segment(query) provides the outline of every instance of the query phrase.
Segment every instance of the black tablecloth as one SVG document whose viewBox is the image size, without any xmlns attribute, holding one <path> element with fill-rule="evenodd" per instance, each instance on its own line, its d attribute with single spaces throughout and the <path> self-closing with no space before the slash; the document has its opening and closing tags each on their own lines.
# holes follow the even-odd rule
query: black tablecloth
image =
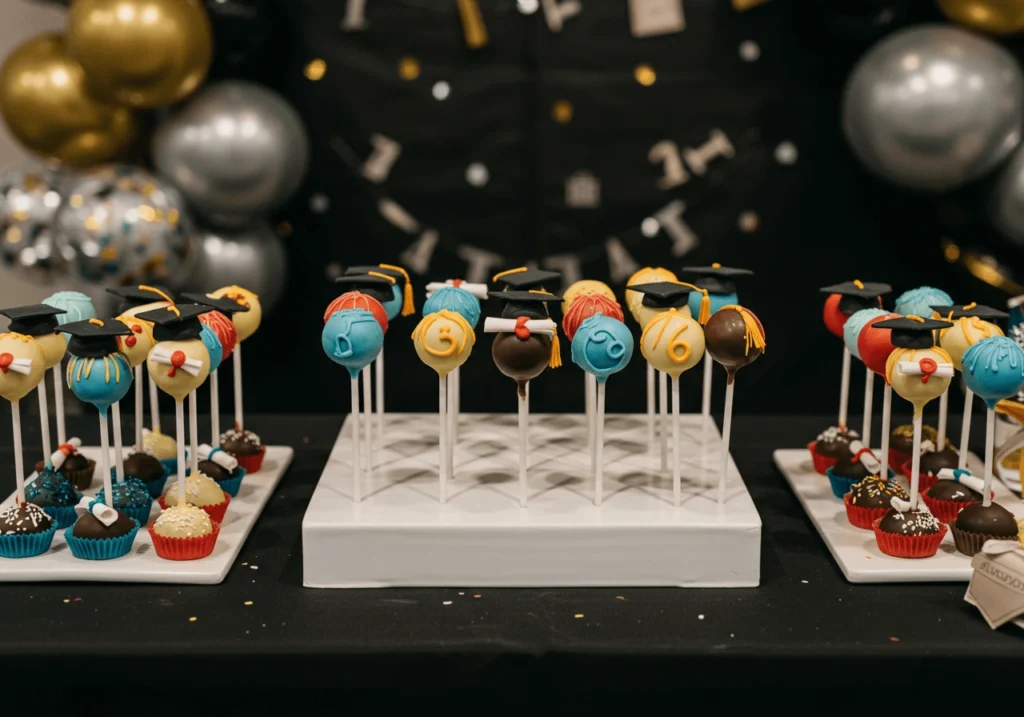
<svg viewBox="0 0 1024 717">
<path fill-rule="evenodd" d="M 247 694 L 278 687 L 516 685 L 656 687 L 730 685 L 743 688 L 780 680 L 794 688 L 849 684 L 858 669 L 895 670 L 902 684 L 920 685 L 937 666 L 952 667 L 952 658 L 970 661 L 970 674 L 1024 655 L 1024 632 L 1012 626 L 991 632 L 974 609 L 963 603 L 964 584 L 854 585 L 847 583 L 771 460 L 774 448 L 802 446 L 828 419 L 807 417 L 737 417 L 732 451 L 763 520 L 761 587 L 750 589 L 478 589 L 471 585 L 448 589 L 320 590 L 302 588 L 301 519 L 340 425 L 339 416 L 255 416 L 249 425 L 271 443 L 295 446 L 296 457 L 223 584 L 215 586 L 88 584 L 0 584 L 0 681 L 40 686 L 39 670 L 61 677 L 54 687 L 101 683 L 105 673 L 125 689 L 213 681 L 208 686 L 242 680 Z M 89 442 L 91 423 L 73 426 Z M 9 443 L 0 453 L 5 468 L 11 463 Z"/>
</svg>

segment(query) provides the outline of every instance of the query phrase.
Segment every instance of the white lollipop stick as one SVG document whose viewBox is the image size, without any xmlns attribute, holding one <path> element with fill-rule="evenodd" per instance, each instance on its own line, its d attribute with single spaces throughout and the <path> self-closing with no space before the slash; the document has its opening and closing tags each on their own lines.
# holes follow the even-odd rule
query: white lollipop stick
<svg viewBox="0 0 1024 717">
<path fill-rule="evenodd" d="M 384 435 L 384 423 L 385 383 L 384 360 L 384 353 L 383 348 L 378 354 L 376 360 L 376 412 L 378 436 L 383 447 Z"/>
<path fill-rule="evenodd" d="M 52 369 L 55 398 L 55 404 L 57 439 L 58 445 L 62 445 L 67 442 L 64 402 L 63 399 L 63 384 L 61 375 L 62 364 L 59 364 Z"/>
<path fill-rule="evenodd" d="M 647 408 L 648 430 L 648 441 L 649 449 L 653 454 L 655 443 L 655 369 L 649 362 L 647 365 Z"/>
<path fill-rule="evenodd" d="M 438 396 L 439 406 L 439 487 L 440 502 L 443 504 L 447 502 L 448 462 L 447 451 L 448 433 L 448 421 L 446 413 L 447 393 L 447 376 L 440 376 Z"/>
<path fill-rule="evenodd" d="M 593 473 L 599 461 L 597 453 L 597 418 L 596 407 L 598 387 L 596 376 L 588 373 L 584 373 L 586 378 L 585 389 L 588 404 L 592 407 L 593 412 L 588 423 L 588 436 L 589 452 L 591 464 L 591 472 Z"/>
<path fill-rule="evenodd" d="M 40 414 L 40 421 L 42 436 L 43 460 L 44 467 L 50 465 L 51 459 L 51 441 L 47 400 L 47 392 L 45 379 L 38 384 L 37 390 Z"/>
<path fill-rule="evenodd" d="M 110 462 L 110 444 L 107 414 L 105 409 L 98 412 L 99 420 L 101 448 L 99 464 L 101 475 L 103 480 L 104 492 L 109 505 L 113 506 L 114 502 L 112 490 L 112 482 Z M 185 481 L 181 479 L 182 487 Z"/>
<path fill-rule="evenodd" d="M 943 451 L 946 445 L 947 435 L 949 385 L 941 395 L 939 401 L 939 412 L 937 432 L 937 442 L 936 451 Z"/>
<path fill-rule="evenodd" d="M 971 428 L 971 422 L 974 397 L 973 391 L 965 386 L 965 393 L 959 452 L 958 468 L 962 470 L 966 468 L 969 440 Z"/>
<path fill-rule="evenodd" d="M 352 446 L 353 488 L 353 500 L 356 504 L 361 502 L 361 466 L 360 445 L 361 439 L 359 427 L 359 385 L 358 378 L 351 378 L 351 402 L 350 417 L 352 424 L 352 432 L 351 436 Z"/>
<path fill-rule="evenodd" d="M 184 506 L 187 502 L 186 480 L 185 433 L 184 401 L 176 399 L 175 404 L 176 430 L 176 446 L 178 470 L 177 476 L 178 486 L 178 504 Z M 109 477 L 109 470 L 104 473 Z"/>
<path fill-rule="evenodd" d="M 367 452 L 366 459 L 366 467 L 368 475 L 372 474 L 374 464 L 373 441 L 373 427 L 374 419 L 372 407 L 372 392 L 370 367 L 368 364 L 362 371 L 363 409 L 365 421 L 366 448 Z"/>
<path fill-rule="evenodd" d="M 114 466 L 117 482 L 124 482 L 125 478 L 123 464 L 124 460 L 123 451 L 123 444 L 121 422 L 121 417 L 119 401 L 111 406 L 114 441 Z"/>
<path fill-rule="evenodd" d="M 526 508 L 528 496 L 527 474 L 528 428 L 529 401 L 528 386 L 528 381 L 523 394 L 519 396 L 518 407 L 519 447 L 519 489 L 520 495 L 519 499 L 520 507 Z"/>
<path fill-rule="evenodd" d="M 679 386 L 679 377 L 675 375 L 672 379 L 671 391 L 672 407 L 672 439 L 673 443 L 672 460 L 673 495 L 673 506 L 678 507 L 681 503 L 680 445 L 679 430 L 680 401 Z"/>
<path fill-rule="evenodd" d="M 154 433 L 162 433 L 161 428 L 160 420 L 159 399 L 158 388 L 151 375 L 148 378 L 149 395 L 151 419 L 151 428 Z"/>
<path fill-rule="evenodd" d="M 916 510 L 918 505 L 919 493 L 920 465 L 920 458 L 922 438 L 923 411 L 916 411 L 913 420 L 913 450 L 910 487 L 910 510 Z"/>
<path fill-rule="evenodd" d="M 849 390 L 851 366 L 851 354 L 844 342 L 841 382 L 841 387 L 838 420 L 838 427 L 844 429 L 847 425 L 849 396 Z"/>
<path fill-rule="evenodd" d="M 190 451 L 190 470 L 192 474 L 198 474 L 199 471 L 198 466 L 199 459 L 198 452 L 199 439 L 198 438 L 198 413 L 197 390 L 193 389 L 188 396 L 189 406 L 189 429 Z"/>
<path fill-rule="evenodd" d="M 140 363 L 134 370 L 134 405 L 135 427 L 135 450 L 139 452 L 143 451 L 144 397 L 143 367 Z"/>
<path fill-rule="evenodd" d="M 461 408 L 461 366 L 454 368 L 454 400 L 453 405 L 448 408 L 454 415 L 453 422 L 453 445 L 457 445 L 458 441 L 459 427 L 459 419 Z"/>
<path fill-rule="evenodd" d="M 586 417 L 588 436 L 587 435 L 589 454 L 593 457 L 593 442 L 594 420 L 595 403 L 596 394 L 592 394 L 590 388 L 590 374 L 583 372 L 584 380 L 585 413 Z"/>
<path fill-rule="evenodd" d="M 992 488 L 994 461 L 995 409 L 988 408 L 986 416 L 986 433 L 984 459 L 984 480 L 983 505 L 987 507 L 992 503 Z"/>
<path fill-rule="evenodd" d="M 865 380 L 864 402 L 862 432 L 861 440 L 865 447 L 870 447 L 871 443 L 874 382 L 874 372 L 870 369 L 866 369 Z"/>
<path fill-rule="evenodd" d="M 23 453 L 21 424 L 20 416 L 19 401 L 15 400 L 11 401 L 13 433 L 13 445 L 15 457 L 16 487 L 17 502 L 20 504 L 26 502 L 25 489 L 24 456 Z"/>
<path fill-rule="evenodd" d="M 595 401 L 596 405 L 594 421 L 595 426 L 594 433 L 594 454 L 595 496 L 595 506 L 601 506 L 603 499 L 603 455 L 605 408 L 605 383 L 596 381 L 596 377 L 589 375 L 596 382 L 596 394 Z"/>
<path fill-rule="evenodd" d="M 707 441 L 708 426 L 711 420 L 710 416 L 712 392 L 713 362 L 709 354 L 705 352 L 703 360 L 702 413 L 702 421 L 701 440 L 702 450 Z"/>
<path fill-rule="evenodd" d="M 236 347 L 233 356 L 234 409 L 235 413 L 235 421 L 236 427 L 239 432 L 243 431 L 243 408 L 242 385 L 242 367 L 241 350 L 242 346 L 240 342 Z"/>
<path fill-rule="evenodd" d="M 881 462 L 880 477 L 883 480 L 888 480 L 891 415 L 892 393 L 892 387 L 887 381 L 884 387 L 881 432 Z"/>
<path fill-rule="evenodd" d="M 719 476 L 718 497 L 718 505 L 724 505 L 726 496 L 726 483 L 729 460 L 729 449 L 731 437 L 734 386 L 735 378 L 727 383 L 723 420 L 722 449 L 721 464 Z"/>
<path fill-rule="evenodd" d="M 210 375 L 210 404 L 211 426 L 211 445 L 216 446 L 220 445 L 220 420 L 219 397 L 219 386 L 218 371 L 214 370 Z"/>
<path fill-rule="evenodd" d="M 667 470 L 668 421 L 668 387 L 667 374 L 659 371 L 659 400 L 660 422 L 660 443 L 661 471 L 663 472 Z"/>
<path fill-rule="evenodd" d="M 447 476 L 450 480 L 454 478 L 454 461 L 455 445 L 457 440 L 455 427 L 456 415 L 455 404 L 456 406 L 456 385 L 454 372 L 451 372 L 445 376 L 446 388 L 446 419 L 448 424 L 447 443 L 447 451 L 446 458 L 448 466 Z"/>
</svg>

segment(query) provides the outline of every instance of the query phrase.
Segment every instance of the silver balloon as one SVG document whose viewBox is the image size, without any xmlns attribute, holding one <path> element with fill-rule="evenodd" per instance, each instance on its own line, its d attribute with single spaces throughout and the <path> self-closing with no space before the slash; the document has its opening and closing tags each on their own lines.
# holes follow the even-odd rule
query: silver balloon
<svg viewBox="0 0 1024 717">
<path fill-rule="evenodd" d="M 279 300 L 285 289 L 287 277 L 287 257 L 282 242 L 265 222 L 259 222 L 252 226 L 234 230 L 204 228 L 198 229 L 194 236 L 195 258 L 180 281 L 174 283 L 184 290 L 207 292 L 226 285 L 236 284 L 243 286 L 259 295 L 264 309 L 269 309 Z"/>
<path fill-rule="evenodd" d="M 997 230 L 1012 242 L 1018 245 L 1024 245 L 1024 151 L 1018 151 L 1001 171 L 989 200 L 988 207 L 990 219 Z"/>
<path fill-rule="evenodd" d="M 1009 155 L 1019 142 L 1024 105 L 1024 79 L 1017 63 L 1010 54 L 991 41 L 956 28 L 944 26 L 921 26 L 895 33 L 873 46 L 856 65 L 846 85 L 843 101 L 843 129 L 854 152 L 871 171 L 900 186 L 937 191 L 950 190 L 985 173 Z"/>
<path fill-rule="evenodd" d="M 88 282 L 118 285 L 152 282 L 166 283 L 178 273 L 190 250 L 190 229 L 179 192 L 161 180 L 135 167 L 119 166 L 106 168 L 83 176 L 68 189 L 68 198 L 55 218 L 55 238 L 60 251 L 71 258 L 79 275 Z"/>
<path fill-rule="evenodd" d="M 53 246 L 53 219 L 64 200 L 59 174 L 53 169 L 33 161 L 28 161 L 0 171 L 0 260 L 4 265 L 16 270 L 24 277 L 26 272 L 31 272 L 30 280 L 46 281 L 61 277 L 67 268 L 67 261 Z"/>
<path fill-rule="evenodd" d="M 308 162 L 308 141 L 302 121 L 294 109 L 277 94 L 259 85 L 238 81 L 227 81 L 202 90 L 180 110 L 166 119 L 157 129 L 151 146 L 156 169 L 178 186 L 197 213 L 222 226 L 238 226 L 281 205 L 297 189 L 305 174 Z"/>
</svg>

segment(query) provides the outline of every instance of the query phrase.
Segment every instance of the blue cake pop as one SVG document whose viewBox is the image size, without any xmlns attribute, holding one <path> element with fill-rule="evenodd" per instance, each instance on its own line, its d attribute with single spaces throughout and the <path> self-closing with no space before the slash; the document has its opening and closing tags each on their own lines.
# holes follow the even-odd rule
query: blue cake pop
<svg viewBox="0 0 1024 717">
<path fill-rule="evenodd" d="M 60 325 L 87 320 L 98 317 L 91 298 L 82 292 L 74 291 L 59 291 L 44 299 L 42 303 L 58 309 L 62 309 L 66 312 L 55 317 Z M 65 340 L 69 339 L 68 334 L 64 334 Z"/>
<path fill-rule="evenodd" d="M 67 381 L 70 389 L 80 400 L 92 404 L 101 412 L 106 412 L 112 404 L 118 402 L 127 394 L 133 378 L 132 369 L 128 360 L 122 353 L 117 352 L 98 358 L 84 358 L 72 355 L 67 367 Z"/>
<path fill-rule="evenodd" d="M 923 286 L 906 291 L 897 298 L 894 309 L 895 314 L 912 315 L 931 319 L 933 312 L 932 306 L 948 306 L 954 303 L 949 294 L 937 288 L 927 286 Z"/>
<path fill-rule="evenodd" d="M 571 347 L 572 361 L 586 372 L 595 376 L 600 383 L 604 383 L 609 376 L 623 369 L 631 359 L 634 344 L 632 335 L 623 322 L 604 315 L 598 312 L 584 321 L 577 330 L 572 341 Z"/>
<path fill-rule="evenodd" d="M 737 305 L 739 302 L 737 293 L 712 293 L 709 291 L 708 296 L 710 303 L 710 313 L 713 314 L 723 307 L 730 305 Z M 701 292 L 690 292 L 687 302 L 693 316 L 699 316 L 702 297 Z"/>
<path fill-rule="evenodd" d="M 357 378 L 361 369 L 370 364 L 381 350 L 384 338 L 384 332 L 371 312 L 361 309 L 351 309 L 336 312 L 329 318 L 322 331 L 322 346 L 329 359 L 347 368 L 353 381 Z"/>
<path fill-rule="evenodd" d="M 219 338 L 216 333 L 210 326 L 203 324 L 200 336 L 200 339 L 208 351 L 210 358 L 210 372 L 216 371 L 223 359 L 223 347 Z"/>
<path fill-rule="evenodd" d="M 854 312 L 847 320 L 844 325 L 843 332 L 844 343 L 849 351 L 855 358 L 861 359 L 858 347 L 859 335 L 868 322 L 877 317 L 890 314 L 891 313 L 883 309 L 875 308 L 869 308 Z"/>
<path fill-rule="evenodd" d="M 381 302 L 387 314 L 389 322 L 395 319 L 400 315 L 403 304 L 404 297 L 402 287 L 396 282 L 392 287 L 392 299 Z"/>
<path fill-rule="evenodd" d="M 423 316 L 445 310 L 454 312 L 462 316 L 474 330 L 481 315 L 481 307 L 479 299 L 467 290 L 454 286 L 443 286 L 426 299 L 423 308 Z"/>
<path fill-rule="evenodd" d="M 969 389 L 984 400 L 990 409 L 994 409 L 996 404 L 1001 400 L 1015 396 L 1024 385 L 1024 350 L 1019 347 L 1014 340 L 1003 336 L 996 336 L 980 340 L 968 349 L 962 356 L 963 377 Z"/>
</svg>

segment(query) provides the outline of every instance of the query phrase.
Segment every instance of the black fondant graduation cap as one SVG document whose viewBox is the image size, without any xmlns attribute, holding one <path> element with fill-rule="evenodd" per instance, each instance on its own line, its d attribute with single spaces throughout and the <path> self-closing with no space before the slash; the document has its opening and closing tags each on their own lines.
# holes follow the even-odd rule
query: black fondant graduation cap
<svg viewBox="0 0 1024 717">
<path fill-rule="evenodd" d="M 916 320 L 918 318 L 906 317 L 877 321 L 869 326 L 873 329 L 891 329 L 891 342 L 895 347 L 912 349 L 929 348 L 935 345 L 935 331 L 947 328 L 953 325 L 949 322 L 929 319 Z"/>
<path fill-rule="evenodd" d="M 118 315 L 133 308 L 154 302 L 167 301 L 174 303 L 174 298 L 169 292 L 161 287 L 142 285 L 125 287 L 107 288 L 106 291 L 120 298 L 121 302 L 118 308 Z"/>
<path fill-rule="evenodd" d="M 154 323 L 154 337 L 158 342 L 167 341 L 179 341 L 199 338 L 202 330 L 202 324 L 197 317 L 212 310 L 209 306 L 194 304 L 181 304 L 149 311 L 139 314 L 137 318 Z"/>
<path fill-rule="evenodd" d="M 501 300 L 504 304 L 501 314 L 502 318 L 516 318 L 523 316 L 535 319 L 546 319 L 550 316 L 547 304 L 553 302 L 560 302 L 563 298 L 558 295 L 532 291 L 507 290 L 503 291 L 490 291 L 487 296 Z"/>
<path fill-rule="evenodd" d="M 892 291 L 892 287 L 888 284 L 873 282 L 863 282 L 855 280 L 821 288 L 821 293 L 834 294 L 839 294 L 841 297 L 838 308 L 844 314 L 849 315 L 863 309 L 874 308 L 880 308 L 880 298 Z"/>
<path fill-rule="evenodd" d="M 345 271 L 345 275 L 365 275 L 373 273 L 383 274 L 394 279 L 396 284 L 403 288 L 403 303 L 401 309 L 401 316 L 411 315 L 415 311 L 411 279 L 407 270 L 400 266 L 391 264 L 380 264 L 375 266 L 360 266 L 350 267 Z M 387 301 L 393 297 L 387 297 Z"/>
<path fill-rule="evenodd" d="M 44 304 L 9 308 L 0 310 L 0 315 L 7 316 L 10 320 L 9 331 L 29 336 L 38 336 L 48 334 L 52 334 L 59 324 L 55 316 L 66 313 L 65 310 L 54 308 Z"/>
<path fill-rule="evenodd" d="M 381 272 L 375 270 L 376 276 L 368 274 L 348 274 L 335 278 L 335 283 L 346 285 L 348 289 L 362 292 L 383 303 L 392 300 L 394 296 L 392 289 L 396 282 L 393 277 L 388 276 Z"/>
<path fill-rule="evenodd" d="M 736 293 L 736 285 L 734 278 L 742 276 L 751 276 L 755 273 L 752 270 L 722 266 L 716 263 L 709 266 L 697 267 L 685 267 L 681 270 L 682 274 L 695 277 L 693 283 L 711 294 L 731 294 Z"/>
<path fill-rule="evenodd" d="M 196 293 L 182 293 L 180 299 L 199 305 L 209 307 L 230 317 L 232 313 L 247 312 L 250 310 L 249 306 L 241 304 L 235 300 L 227 297 L 221 298 L 212 297 L 208 294 Z"/>
<path fill-rule="evenodd" d="M 630 290 L 642 293 L 642 305 L 653 308 L 679 308 L 687 305 L 689 294 L 694 290 L 689 286 L 672 282 L 655 282 L 651 283 L 629 286 Z"/>
<path fill-rule="evenodd" d="M 963 305 L 933 306 L 929 307 L 945 319 L 956 319 L 966 317 L 975 317 L 987 320 L 1008 318 L 1009 314 L 1001 310 L 986 306 L 974 304 Z"/>
<path fill-rule="evenodd" d="M 398 282 L 404 283 L 406 278 L 404 273 L 400 270 L 388 267 L 388 268 L 378 265 L 364 265 L 362 266 L 356 266 L 348 267 L 343 274 L 348 275 L 365 275 L 371 272 L 383 273 L 393 278 Z"/>
<path fill-rule="evenodd" d="M 119 352 L 117 337 L 130 335 L 132 331 L 122 322 L 112 319 L 105 320 L 92 319 L 70 323 L 60 326 L 59 331 L 69 335 L 68 352 L 74 356 L 82 358 L 100 358 Z"/>
<path fill-rule="evenodd" d="M 559 272 L 521 267 L 496 274 L 492 279 L 493 282 L 505 285 L 508 290 L 515 290 L 544 289 L 546 285 L 552 284 L 559 281 L 561 276 Z"/>
</svg>

